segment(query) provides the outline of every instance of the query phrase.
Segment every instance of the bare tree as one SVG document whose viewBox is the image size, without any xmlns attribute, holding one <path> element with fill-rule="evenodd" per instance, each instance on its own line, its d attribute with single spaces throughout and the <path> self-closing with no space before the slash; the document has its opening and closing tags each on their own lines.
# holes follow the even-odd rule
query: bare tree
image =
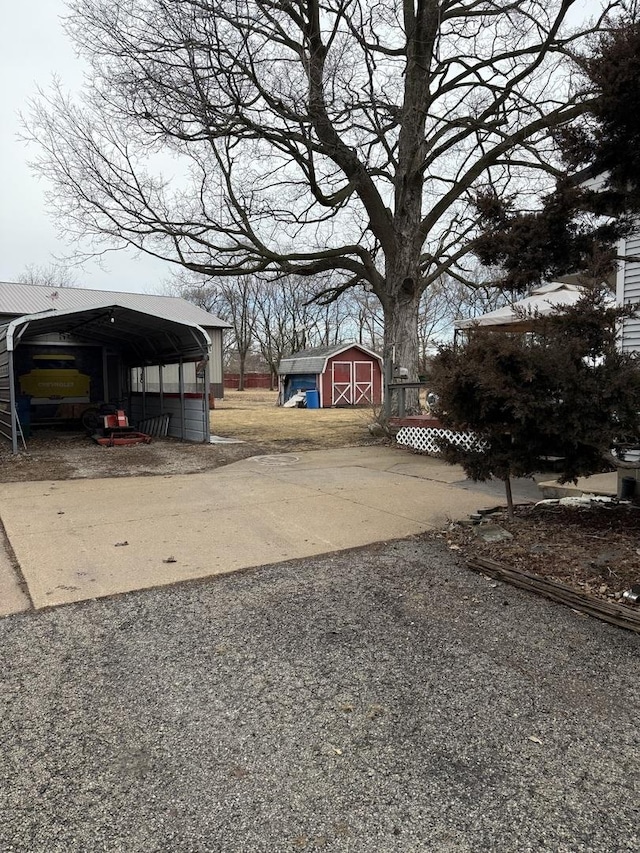
<svg viewBox="0 0 640 853">
<path fill-rule="evenodd" d="M 75 272 L 66 266 L 51 263 L 47 265 L 30 264 L 26 266 L 23 272 L 19 274 L 17 279 L 19 283 L 42 285 L 54 288 L 63 287 L 79 287 Z"/>
<path fill-rule="evenodd" d="M 418 331 L 419 373 L 428 374 L 431 361 L 438 345 L 452 337 L 455 320 L 462 318 L 475 317 L 506 304 L 510 301 L 510 295 L 496 287 L 490 279 L 483 281 L 483 274 L 479 268 L 470 276 L 469 282 L 462 282 L 446 273 L 423 293 L 418 309 Z"/>
<path fill-rule="evenodd" d="M 345 298 L 327 303 L 319 303 L 314 297 L 322 283 L 289 275 L 273 280 L 260 279 L 254 276 L 245 276 L 232 279 L 222 277 L 208 278 L 184 270 L 165 284 L 165 291 L 173 295 L 179 295 L 204 309 L 225 319 L 232 327 L 231 335 L 226 336 L 228 361 L 231 357 L 237 360 L 240 377 L 240 391 L 244 384 L 245 361 L 252 355 L 259 355 L 270 368 L 273 387 L 277 379 L 277 370 L 282 357 L 304 348 L 335 343 L 354 335 L 352 314 Z"/>
<path fill-rule="evenodd" d="M 318 305 L 317 316 L 317 346 L 330 346 L 354 338 L 352 319 L 350 313 L 348 301 L 344 299 L 339 299 Z"/>
<path fill-rule="evenodd" d="M 255 330 L 258 346 L 263 359 L 269 368 L 271 379 L 270 386 L 272 390 L 276 387 L 278 366 L 282 357 L 287 354 L 289 349 L 287 329 L 286 323 L 276 291 L 271 286 L 272 282 L 261 282 L 261 288 L 260 295 L 256 303 L 256 325 Z"/>
<path fill-rule="evenodd" d="M 227 357 L 233 352 L 238 362 L 239 383 L 238 390 L 245 391 L 245 369 L 246 361 L 256 342 L 255 332 L 256 326 L 256 299 L 258 295 L 258 283 L 250 276 L 241 276 L 234 279 L 204 279 L 197 277 L 183 275 L 175 280 L 168 288 L 172 291 L 178 293 L 204 310 L 216 314 L 229 323 L 231 327 L 231 335 L 227 337 Z"/>
<path fill-rule="evenodd" d="M 440 280 L 434 283 L 423 294 L 418 309 L 418 339 L 419 371 L 422 375 L 428 373 L 427 368 L 437 342 L 447 336 L 453 322 L 452 299 L 452 291 L 464 286 L 447 276 L 442 276 Z"/>
<path fill-rule="evenodd" d="M 355 327 L 353 338 L 359 343 L 368 347 L 378 353 L 383 353 L 384 321 L 381 303 L 368 287 L 349 291 L 346 295 L 351 309 L 351 313 Z"/>
<path fill-rule="evenodd" d="M 294 276 L 286 276 L 272 281 L 265 280 L 261 281 L 256 300 L 256 323 L 255 332 L 261 354 L 269 366 L 274 379 L 277 374 L 277 370 L 282 357 L 323 342 L 323 336 L 331 337 L 335 328 L 331 320 L 331 313 L 327 313 L 329 306 L 323 307 L 313 303 L 314 290 L 312 283 Z"/>
<path fill-rule="evenodd" d="M 245 380 L 246 360 L 255 342 L 255 326 L 256 322 L 255 309 L 255 283 L 251 276 L 243 276 L 235 281 L 225 280 L 218 284 L 219 289 L 226 304 L 228 320 L 232 327 L 234 342 L 238 360 L 238 370 L 239 376 L 238 391 L 245 391 Z"/>
<path fill-rule="evenodd" d="M 215 315 L 231 325 L 229 310 L 223 295 L 211 280 L 201 276 L 196 276 L 185 270 L 181 271 L 169 280 L 164 282 L 161 289 L 166 295 L 179 296 L 186 299 L 206 311 Z M 228 365 L 235 346 L 235 336 L 225 333 L 222 338 L 223 344 L 222 356 L 224 367 Z"/>
<path fill-rule="evenodd" d="M 270 273 L 312 276 L 329 271 L 340 276 L 323 296 L 329 299 L 363 283 L 380 300 L 384 318 L 386 355 L 394 345 L 397 359 L 414 372 L 418 366 L 417 309 L 423 292 L 446 273 L 465 280 L 464 260 L 474 245 L 477 223 L 476 194 L 492 190 L 502 195 L 517 192 L 522 203 L 559 171 L 551 131 L 586 111 L 589 94 L 571 87 L 565 68 L 586 35 L 603 27 L 620 2 L 604 0 L 599 19 L 572 32 L 566 22 L 575 0 L 381 0 L 375 4 L 357 0 L 142 0 L 72 0 L 68 29 L 93 71 L 82 102 L 73 102 L 58 88 L 35 104 L 25 130 L 42 152 L 36 167 L 53 182 L 51 204 L 71 234 L 95 239 L 95 251 L 130 245 L 208 276 Z"/>
<path fill-rule="evenodd" d="M 277 371 L 282 358 L 300 349 L 298 342 L 299 330 L 296 325 L 295 317 L 296 311 L 291 309 L 291 300 L 287 306 L 287 296 L 282 287 L 283 281 L 261 281 L 259 295 L 256 301 L 256 321 L 255 332 L 260 352 L 271 373 L 271 387 L 274 388 L 277 380 Z M 299 295 L 294 289 L 294 304 Z"/>
</svg>

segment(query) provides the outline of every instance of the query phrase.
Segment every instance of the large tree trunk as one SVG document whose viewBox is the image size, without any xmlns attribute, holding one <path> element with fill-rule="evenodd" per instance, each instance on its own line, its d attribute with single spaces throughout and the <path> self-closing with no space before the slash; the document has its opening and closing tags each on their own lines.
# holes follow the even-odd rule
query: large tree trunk
<svg viewBox="0 0 640 853">
<path fill-rule="evenodd" d="M 239 352 L 239 376 L 238 391 L 245 391 L 245 364 L 246 360 L 245 356 Z"/>
<path fill-rule="evenodd" d="M 417 319 L 418 302 L 417 298 L 394 300 L 384 311 L 384 359 L 393 359 L 395 376 L 396 369 L 401 367 L 408 369 L 408 380 L 417 382 L 418 348 Z"/>
<path fill-rule="evenodd" d="M 393 382 L 397 381 L 396 375 L 399 368 L 406 368 L 408 372 L 408 381 L 417 381 L 418 345 L 417 315 L 419 302 L 419 295 L 401 290 L 394 299 L 388 299 L 384 307 L 384 365 L 393 364 Z M 418 392 L 408 389 L 405 393 L 405 405 L 407 414 L 419 413 L 420 409 Z M 398 396 L 396 392 L 392 397 L 392 413 L 398 412 Z"/>
<path fill-rule="evenodd" d="M 381 296 L 384 313 L 384 354 L 385 364 L 392 363 L 394 380 L 399 367 L 407 370 L 406 380 L 413 382 L 417 381 L 417 374 L 419 350 L 418 341 L 418 309 L 421 295 L 419 267 L 420 241 L 417 236 L 419 228 L 421 200 L 415 192 L 402 195 L 400 214 L 397 218 L 393 253 L 389 253 L 386 258 L 385 294 Z M 410 414 L 420 412 L 418 391 L 406 390 L 405 395 L 406 412 Z M 397 411 L 397 393 L 392 402 L 392 409 Z"/>
</svg>

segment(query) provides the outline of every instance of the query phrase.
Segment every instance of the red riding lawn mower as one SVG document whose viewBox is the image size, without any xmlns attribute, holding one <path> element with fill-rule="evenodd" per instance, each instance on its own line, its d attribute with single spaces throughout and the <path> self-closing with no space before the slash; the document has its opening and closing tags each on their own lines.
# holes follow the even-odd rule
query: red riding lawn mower
<svg viewBox="0 0 640 853">
<path fill-rule="evenodd" d="M 102 446 L 110 447 L 117 446 L 131 446 L 143 443 L 147 444 L 151 442 L 151 436 L 138 431 L 129 425 L 128 418 L 123 409 L 118 409 L 115 405 L 106 404 L 86 409 L 82 416 L 83 425 L 93 440 Z"/>
</svg>

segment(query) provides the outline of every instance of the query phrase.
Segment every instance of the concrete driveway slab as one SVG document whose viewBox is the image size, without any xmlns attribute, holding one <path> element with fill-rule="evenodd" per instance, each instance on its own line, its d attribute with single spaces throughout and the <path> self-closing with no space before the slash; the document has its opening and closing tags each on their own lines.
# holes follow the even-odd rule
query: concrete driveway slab
<svg viewBox="0 0 640 853">
<path fill-rule="evenodd" d="M 214 471 L 181 476 L 0 484 L 0 513 L 35 607 L 39 608 L 110 595 L 390 540 L 417 534 L 495 502 L 495 496 L 484 496 L 448 481 L 452 476 L 464 485 L 463 472 L 427 457 L 409 457 L 397 449 L 369 447 L 252 458 Z"/>
</svg>

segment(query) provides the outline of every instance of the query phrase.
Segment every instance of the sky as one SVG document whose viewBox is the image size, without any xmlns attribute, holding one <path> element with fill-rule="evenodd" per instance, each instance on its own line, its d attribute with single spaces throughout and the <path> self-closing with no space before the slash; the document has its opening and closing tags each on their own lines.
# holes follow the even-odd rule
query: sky
<svg viewBox="0 0 640 853">
<path fill-rule="evenodd" d="M 35 155 L 18 136 L 20 130 L 19 113 L 26 110 L 38 87 L 47 89 L 54 74 L 60 78 L 65 89 L 75 89 L 82 81 L 82 66 L 61 26 L 60 18 L 67 12 L 64 0 L 2 0 L 2 25 L 0 35 L 0 280 L 13 281 L 30 266 L 46 267 L 74 251 L 58 233 L 54 220 L 47 212 L 44 196 L 46 185 L 29 169 L 28 160 Z M 160 291 L 176 266 L 147 257 L 118 251 L 102 267 L 96 262 L 89 262 L 74 273 L 78 284 L 90 288 L 151 293 Z M 601 4 L 598 0 L 577 0 L 575 16 L 595 13 Z"/>
<path fill-rule="evenodd" d="M 28 100 L 34 96 L 38 87 L 47 89 L 55 73 L 61 78 L 64 88 L 77 88 L 82 80 L 82 66 L 62 28 L 59 18 L 67 12 L 64 0 L 24 0 L 20 2 L 1 0 L 3 25 L 0 29 L 0 281 L 13 281 L 30 266 L 47 267 L 74 250 L 58 234 L 54 220 L 47 213 L 44 196 L 46 186 L 27 166 L 36 153 L 17 137 L 20 131 L 19 112 L 26 110 Z M 90 262 L 74 272 L 77 284 L 88 288 L 136 292 L 159 292 L 175 267 L 148 257 L 125 252 L 112 253 L 103 269 L 97 262 Z"/>
</svg>

